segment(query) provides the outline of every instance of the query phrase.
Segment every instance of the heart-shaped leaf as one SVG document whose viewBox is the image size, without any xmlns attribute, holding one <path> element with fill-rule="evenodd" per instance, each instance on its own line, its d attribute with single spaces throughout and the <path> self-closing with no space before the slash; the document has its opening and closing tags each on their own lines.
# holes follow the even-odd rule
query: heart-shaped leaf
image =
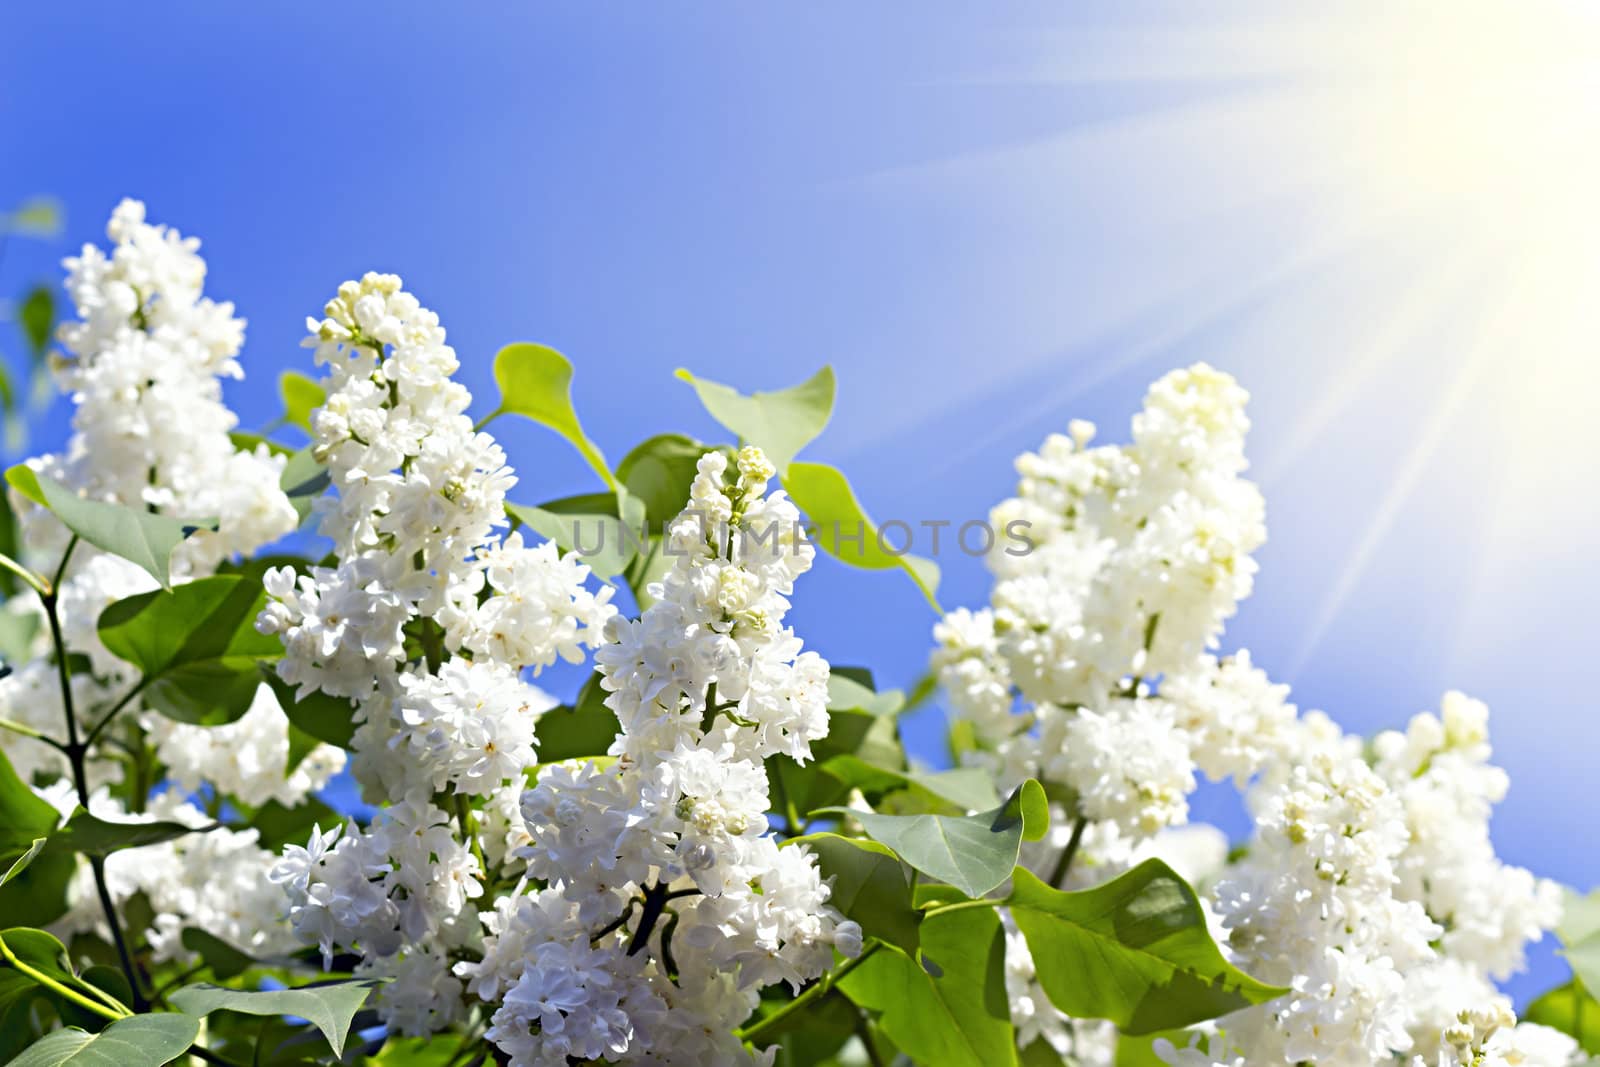
<svg viewBox="0 0 1600 1067">
<path fill-rule="evenodd" d="M 1124 1032 L 1134 1035 L 1187 1026 L 1283 995 L 1288 990 L 1262 983 L 1229 964 L 1213 941 L 1194 890 L 1162 861 L 1152 859 L 1101 886 L 1071 893 L 1053 889 L 1022 867 L 1016 870 L 1007 904 L 1031 951 L 1040 984 L 1057 1008 L 1074 1017 L 1110 1019 Z"/>
<path fill-rule="evenodd" d="M 293 989 L 271 990 L 234 990 L 203 983 L 188 986 L 170 995 L 170 1002 L 181 1011 L 193 1016 L 202 1016 L 220 1009 L 260 1016 L 297 1016 L 305 1019 L 319 1029 L 327 1039 L 336 1056 L 342 1057 L 344 1043 L 353 1018 L 365 1003 L 371 991 L 382 983 L 377 980 L 349 980 Z"/>
<path fill-rule="evenodd" d="M 866 515 L 846 477 L 835 468 L 824 464 L 797 462 L 790 465 L 781 482 L 796 505 L 810 521 L 813 540 L 824 551 L 850 566 L 875 570 L 899 568 L 906 572 L 936 611 L 940 609 L 936 597 L 940 576 L 939 568 L 932 560 L 897 549 L 895 539 L 887 536 Z M 910 543 L 912 531 L 907 525 L 902 536 L 906 545 Z"/>
<path fill-rule="evenodd" d="M 600 450 L 584 433 L 571 400 L 572 365 L 564 355 L 549 347 L 531 343 L 515 343 L 502 348 L 495 358 L 493 372 L 501 394 L 500 404 L 484 423 L 502 414 L 522 415 L 555 431 L 567 439 L 611 489 L 616 489 L 617 482 Z"/>
<path fill-rule="evenodd" d="M 140 566 L 165 588 L 170 588 L 169 557 L 178 544 L 199 529 L 215 529 L 216 522 L 208 520 L 179 520 L 145 510 L 85 498 L 58 482 L 20 463 L 6 470 L 6 480 L 22 494 L 50 510 L 71 530 L 88 543 Z"/>
<path fill-rule="evenodd" d="M 792 839 L 785 846 L 802 845 L 816 856 L 823 875 L 832 880 L 829 903 L 872 935 L 913 953 L 919 948 L 922 914 L 914 906 L 910 871 L 906 864 L 887 847 L 872 841 L 847 838 L 833 833 L 820 833 Z"/>
<path fill-rule="evenodd" d="M 199 1020 L 187 1014 L 161 1013 L 136 1015 L 118 1019 L 96 1035 L 75 1029 L 61 1029 L 46 1035 L 11 1061 L 11 1067 L 158 1067 L 183 1056 L 199 1035 Z"/>
<path fill-rule="evenodd" d="M 706 410 L 722 425 L 743 441 L 761 448 L 780 475 L 787 471 L 798 452 L 819 435 L 830 420 L 835 397 L 835 380 L 831 367 L 825 366 L 808 380 L 792 387 L 769 392 L 756 392 L 747 396 L 728 386 L 697 377 L 685 369 L 676 370 L 676 376 L 693 387 Z"/>
<path fill-rule="evenodd" d="M 891 815 L 832 808 L 857 820 L 870 837 L 890 847 L 911 866 L 949 884 L 972 898 L 982 897 L 1005 881 L 1012 873 L 1025 832 L 1030 838 L 1043 834 L 1048 821 L 1048 804 L 1039 783 L 1029 779 L 1003 804 L 991 811 L 969 816 L 925 815 Z"/>
</svg>

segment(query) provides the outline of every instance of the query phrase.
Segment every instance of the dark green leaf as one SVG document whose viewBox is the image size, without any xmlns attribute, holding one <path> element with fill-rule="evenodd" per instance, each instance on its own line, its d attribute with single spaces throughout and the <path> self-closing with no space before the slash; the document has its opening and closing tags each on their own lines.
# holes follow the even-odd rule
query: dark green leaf
<svg viewBox="0 0 1600 1067">
<path fill-rule="evenodd" d="M 162 1013 L 131 1016 L 117 1020 L 97 1035 L 70 1028 L 59 1030 L 45 1036 L 12 1061 L 12 1067 L 159 1067 L 176 1059 L 185 1053 L 199 1034 L 199 1020 L 185 1014 Z"/>
<path fill-rule="evenodd" d="M 38 474 L 23 463 L 6 470 L 6 479 L 19 492 L 50 510 L 71 530 L 88 543 L 136 564 L 149 573 L 165 588 L 170 587 L 169 559 L 176 546 L 199 528 L 215 529 L 215 521 L 182 521 L 144 510 L 88 499 L 46 476 Z"/>
<path fill-rule="evenodd" d="M 913 954 L 919 947 L 922 914 L 913 906 L 911 870 L 889 848 L 872 841 L 847 838 L 833 833 L 818 833 L 790 840 L 785 847 L 799 843 L 816 855 L 823 875 L 833 880 L 829 903 L 860 924 L 865 931 Z"/>
<path fill-rule="evenodd" d="M 630 451 L 618 466 L 616 475 L 630 495 L 644 502 L 652 533 L 659 535 L 665 523 L 673 518 L 686 506 L 699 458 L 713 447 L 686 436 L 675 434 L 666 434 L 649 438 Z"/>
<path fill-rule="evenodd" d="M 249 969 L 255 962 L 252 958 L 229 943 L 201 929 L 190 927 L 183 930 L 181 940 L 184 947 L 199 954 L 216 979 L 225 980 L 235 977 Z"/>
<path fill-rule="evenodd" d="M 277 853 L 286 844 L 305 845 L 315 827 L 326 829 L 345 822 L 345 818 L 326 804 L 314 798 L 308 798 L 292 808 L 270 800 L 253 814 L 247 827 L 258 831 L 260 847 Z"/>
<path fill-rule="evenodd" d="M 899 550 L 910 542 L 910 529 L 886 536 L 867 517 L 845 476 L 835 468 L 822 464 L 797 462 L 792 464 L 783 478 L 783 485 L 796 505 L 812 524 L 814 541 L 822 550 L 849 565 L 865 569 L 904 569 L 935 610 L 941 610 L 935 597 L 940 577 L 939 567 L 932 560 Z"/>
<path fill-rule="evenodd" d="M 620 731 L 616 715 L 604 703 L 606 693 L 599 684 L 599 676 L 597 672 L 587 680 L 581 689 L 573 706 L 562 705 L 542 712 L 535 724 L 538 756 L 542 764 L 605 754 Z"/>
<path fill-rule="evenodd" d="M 18 778 L 4 754 L 0 752 L 0 868 L 7 872 L 0 884 L 0 913 L 6 921 L 29 926 L 42 926 L 59 918 L 66 910 L 66 887 L 75 867 L 75 861 L 69 856 L 45 854 L 37 841 L 49 837 L 60 820 L 58 811 Z"/>
<path fill-rule="evenodd" d="M 1213 942 L 1194 891 L 1163 862 L 1153 859 L 1100 886 L 1072 893 L 1051 888 L 1022 867 L 1016 870 L 1007 903 L 1031 950 L 1040 983 L 1056 1006 L 1073 1017 L 1110 1019 L 1129 1035 L 1183 1027 L 1278 997 L 1288 990 L 1263 984 L 1229 964 Z"/>
<path fill-rule="evenodd" d="M 831 367 L 825 366 L 811 378 L 799 385 L 771 392 L 756 392 L 747 396 L 728 386 L 697 377 L 685 369 L 679 369 L 675 375 L 693 387 L 708 412 L 742 441 L 760 447 L 781 475 L 788 470 L 797 453 L 821 433 L 831 417 L 835 394 L 835 381 Z"/>
<path fill-rule="evenodd" d="M 63 826 L 50 835 L 46 848 L 47 852 L 85 855 L 102 857 L 126 848 L 135 848 L 167 841 L 199 831 L 184 824 L 166 821 L 117 822 L 98 818 L 79 806 Z"/>
<path fill-rule="evenodd" d="M 503 414 L 522 415 L 557 432 L 570 442 L 611 489 L 617 484 L 600 450 L 585 434 L 573 407 L 570 390 L 573 373 L 571 364 L 564 355 L 549 347 L 531 343 L 515 343 L 502 348 L 494 360 L 494 375 L 501 392 L 500 404 L 490 418 Z"/>
<path fill-rule="evenodd" d="M 922 955 L 931 967 L 889 944 L 839 981 L 839 988 L 862 1008 L 878 1013 L 877 1024 L 913 1062 L 948 1067 L 1005 1067 L 1019 1063 L 1004 981 L 1005 937 L 998 915 L 991 909 L 965 909 L 928 917 L 921 929 Z"/>
<path fill-rule="evenodd" d="M 346 749 L 350 747 L 355 729 L 353 705 L 348 699 L 314 691 L 297 701 L 295 688 L 284 682 L 270 664 L 262 664 L 261 676 L 273 690 L 281 707 L 293 726 L 313 738 Z"/>
<path fill-rule="evenodd" d="M 28 343 L 32 360 L 35 364 L 40 363 L 48 352 L 55 320 L 55 305 L 53 291 L 48 286 L 38 286 L 32 289 L 20 305 L 18 319 Z"/>
<path fill-rule="evenodd" d="M 109 651 L 139 668 L 146 678 L 145 701 L 178 721 L 211 725 L 236 720 L 248 710 L 261 680 L 257 662 L 282 657 L 282 646 L 275 636 L 258 633 L 253 624 L 266 599 L 264 589 L 236 574 L 199 579 L 172 589 L 143 594 L 113 603 L 99 617 L 99 635 Z"/>
<path fill-rule="evenodd" d="M 215 1011 L 225 1010 L 254 1015 L 301 1017 L 313 1024 L 324 1034 L 336 1056 L 342 1056 L 344 1042 L 354 1016 L 364 1004 L 368 996 L 381 982 L 373 980 L 349 980 L 293 989 L 244 991 L 228 989 L 204 983 L 187 986 L 170 995 L 170 1002 L 181 1011 L 194 1016 L 203 1016 Z"/>
<path fill-rule="evenodd" d="M 1568 982 L 1546 992 L 1531 1002 L 1522 1014 L 1522 1021 L 1548 1026 L 1572 1037 L 1587 1053 L 1600 1054 L 1600 1004 L 1585 988 L 1575 981 Z"/>
</svg>

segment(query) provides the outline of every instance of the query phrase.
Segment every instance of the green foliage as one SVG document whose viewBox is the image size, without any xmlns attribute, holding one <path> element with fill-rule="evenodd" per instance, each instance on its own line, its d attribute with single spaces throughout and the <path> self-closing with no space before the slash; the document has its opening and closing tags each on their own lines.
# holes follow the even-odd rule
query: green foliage
<svg viewBox="0 0 1600 1067">
<path fill-rule="evenodd" d="M 56 809 L 36 794 L 15 773 L 5 755 L 0 752 L 0 866 L 6 873 L 0 883 L 0 913 L 7 921 L 29 926 L 42 926 L 60 917 L 66 910 L 65 891 L 75 866 L 70 855 L 44 855 L 46 846 L 38 843 L 53 833 L 60 818 Z"/>
<path fill-rule="evenodd" d="M 1013 871 L 1024 835 L 1032 839 L 1043 835 L 1048 825 L 1048 804 L 1038 783 L 1028 779 L 1005 803 L 992 810 L 971 816 L 923 815 L 893 815 L 848 811 L 871 838 L 888 846 L 913 867 L 956 888 L 970 897 L 981 897 L 999 886 Z"/>
<path fill-rule="evenodd" d="M 167 821 L 114 822 L 94 816 L 80 806 L 69 817 L 66 823 L 50 834 L 45 847 L 47 853 L 83 854 L 102 857 L 123 849 L 140 847 L 172 840 L 199 831 L 185 824 Z"/>
<path fill-rule="evenodd" d="M 257 663 L 282 657 L 282 646 L 276 637 L 257 633 L 253 622 L 265 602 L 265 591 L 239 574 L 200 579 L 171 589 L 142 594 L 113 603 L 100 615 L 99 636 L 109 651 L 141 669 L 145 701 L 164 714 L 179 721 L 210 725 L 233 721 L 246 713 L 262 678 Z"/>
<path fill-rule="evenodd" d="M 597 671 L 581 687 L 573 705 L 562 705 L 542 712 L 536 722 L 535 729 L 539 759 L 544 764 L 604 754 L 620 731 L 616 714 L 604 704 L 606 694 L 599 684 L 600 676 Z"/>
<path fill-rule="evenodd" d="M 630 451 L 617 467 L 616 476 L 629 495 L 643 502 L 652 534 L 660 535 L 664 525 L 680 512 L 687 501 L 699 458 L 712 447 L 679 433 L 650 437 Z"/>
<path fill-rule="evenodd" d="M 54 293 L 49 287 L 41 285 L 32 289 L 21 303 L 18 312 L 18 320 L 28 344 L 31 361 L 37 366 L 43 362 L 48 352 L 56 316 Z"/>
<path fill-rule="evenodd" d="M 624 572 L 643 546 L 646 504 L 627 493 L 609 493 L 587 494 L 554 500 L 535 506 L 507 504 L 506 511 L 515 519 L 558 546 L 564 552 L 580 550 L 580 559 L 600 578 L 609 579 Z"/>
<path fill-rule="evenodd" d="M 803 844 L 816 855 L 824 877 L 833 879 L 829 902 L 871 934 L 911 954 L 919 948 L 922 914 L 914 905 L 912 871 L 892 850 L 876 842 L 849 838 L 832 833 L 817 833 L 794 839 L 790 844 Z"/>
<path fill-rule="evenodd" d="M 24 464 L 18 464 L 6 470 L 6 479 L 18 492 L 51 511 L 71 530 L 88 543 L 136 564 L 151 574 L 164 589 L 171 586 L 169 563 L 172 552 L 182 541 L 199 529 L 215 529 L 215 522 L 208 520 L 182 521 L 140 509 L 88 499 L 49 477 L 38 474 Z"/>
<path fill-rule="evenodd" d="M 808 380 L 795 386 L 770 392 L 756 392 L 747 396 L 728 386 L 697 377 L 685 369 L 676 370 L 676 376 L 693 387 L 706 410 L 723 426 L 735 434 L 741 441 L 760 447 L 781 475 L 788 470 L 796 455 L 822 432 L 830 419 L 835 397 L 835 381 L 831 367 L 825 366 Z"/>
<path fill-rule="evenodd" d="M 502 348 L 494 360 L 494 375 L 501 394 L 500 404 L 483 422 L 487 422 L 502 414 L 521 415 L 549 428 L 567 439 L 612 490 L 618 485 L 601 451 L 584 433 L 572 404 L 570 388 L 573 375 L 572 364 L 559 352 L 546 346 L 530 343 L 515 343 Z"/>
<path fill-rule="evenodd" d="M 814 525 L 813 536 L 816 544 L 824 551 L 850 566 L 874 570 L 900 568 L 908 574 L 936 612 L 941 610 L 936 597 L 941 572 L 934 561 L 908 552 L 895 553 L 887 549 L 894 546 L 868 518 L 848 480 L 838 469 L 824 464 L 795 462 L 791 464 L 782 481 L 792 500 Z"/>
<path fill-rule="evenodd" d="M 349 749 L 355 729 L 353 705 L 348 699 L 314 691 L 299 699 L 294 687 L 283 681 L 269 664 L 260 664 L 260 676 L 272 689 L 292 726 L 311 738 L 343 748 Z M 299 762 L 295 759 L 290 766 L 291 771 Z"/>
<path fill-rule="evenodd" d="M 279 377 L 279 391 L 284 407 L 282 421 L 286 424 L 296 426 L 310 433 L 312 428 L 310 419 L 312 411 L 326 403 L 326 392 L 319 383 L 307 376 L 294 371 L 285 371 Z"/>
<path fill-rule="evenodd" d="M 60 202 L 53 197 L 38 196 L 27 199 L 10 213 L 0 216 L 0 232 L 40 239 L 52 239 L 60 234 L 63 224 L 64 214 Z"/>
<path fill-rule="evenodd" d="M 315 501 L 324 493 L 330 484 L 330 475 L 315 457 L 310 446 L 291 454 L 280 477 L 280 487 L 287 495 L 299 518 L 299 522 L 303 525 L 310 514 Z"/>
<path fill-rule="evenodd" d="M 1555 931 L 1562 944 L 1562 951 L 1577 978 L 1590 990 L 1600 989 L 1600 889 L 1583 896 L 1568 888 L 1565 895 L 1562 918 Z"/>
<path fill-rule="evenodd" d="M 314 827 L 326 830 L 346 822 L 347 818 L 316 798 L 309 798 L 292 807 L 287 807 L 275 800 L 267 802 L 250 816 L 247 827 L 259 833 L 259 844 L 265 849 L 276 852 L 288 843 L 304 845 L 309 838 Z"/>
<path fill-rule="evenodd" d="M 181 942 L 185 948 L 198 954 L 216 979 L 227 980 L 238 976 L 254 966 L 255 962 L 251 957 L 227 942 L 201 929 L 190 927 L 184 929 L 181 935 Z"/>
<path fill-rule="evenodd" d="M 913 1062 L 951 1067 L 1002 1067 L 1019 1063 L 1004 982 L 1004 933 L 998 915 L 991 909 L 965 909 L 930 915 L 921 925 L 921 958 L 886 944 L 839 981 L 839 987 L 855 1004 L 876 1014 L 876 1024 Z"/>
<path fill-rule="evenodd" d="M 349 980 L 291 989 L 273 990 L 235 990 L 204 983 L 187 986 L 170 995 L 171 1004 L 188 1015 L 201 1016 L 224 1010 L 259 1016 L 296 1016 L 305 1019 L 320 1030 L 337 1056 L 343 1056 L 344 1044 L 353 1018 L 365 1003 L 371 991 L 381 983 L 374 980 Z"/>
<path fill-rule="evenodd" d="M 1021 867 L 1015 871 L 1012 891 L 1006 902 L 1033 955 L 1039 981 L 1056 1006 L 1074 1017 L 1110 1019 L 1130 1035 L 1182 1027 L 1278 997 L 1288 990 L 1260 982 L 1227 963 L 1212 940 L 1194 890 L 1164 863 L 1153 859 L 1100 886 L 1076 892 L 1055 890 Z"/>
<path fill-rule="evenodd" d="M 160 1067 L 184 1054 L 199 1035 L 199 1020 L 184 1014 L 165 1013 L 136 1015 L 117 1020 L 100 1033 L 91 1034 L 75 1029 L 62 1029 L 46 1035 L 11 1062 L 13 1067 Z"/>
</svg>

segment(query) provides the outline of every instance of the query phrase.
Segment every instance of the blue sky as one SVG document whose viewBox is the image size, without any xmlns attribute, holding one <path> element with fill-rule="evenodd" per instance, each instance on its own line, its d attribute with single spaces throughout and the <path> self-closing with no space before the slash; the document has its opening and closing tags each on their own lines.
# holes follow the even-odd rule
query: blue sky
<svg viewBox="0 0 1600 1067">
<path fill-rule="evenodd" d="M 229 389 L 247 427 L 275 416 L 277 372 L 308 367 L 301 326 L 343 279 L 369 269 L 395 271 L 442 316 L 486 412 L 493 351 L 513 339 L 562 348 L 577 364 L 576 401 L 588 429 L 613 460 L 654 432 L 717 433 L 674 367 L 751 389 L 788 384 L 831 362 L 841 391 L 832 426 L 807 455 L 843 467 L 874 514 L 908 520 L 978 518 L 1012 487 L 1011 457 L 1080 416 L 1121 440 L 1147 381 L 1201 357 L 1236 373 L 1254 393 L 1252 454 L 1268 495 L 1270 531 L 1257 589 L 1227 639 L 1353 730 L 1399 724 L 1453 686 L 1486 699 L 1497 714 L 1497 753 L 1514 785 L 1494 824 L 1503 855 L 1586 889 L 1595 879 L 1587 785 L 1597 734 L 1580 670 L 1597 637 L 1593 432 L 1548 447 L 1528 425 L 1581 425 L 1589 417 L 1564 367 L 1521 354 L 1468 360 L 1487 317 L 1507 285 L 1491 261 L 1441 269 L 1449 221 L 1379 210 L 1334 140 L 1304 140 L 1295 70 L 1227 59 L 1249 4 L 587 4 L 528 5 L 494 16 L 415 3 L 341 5 L 296 17 L 186 2 L 100 19 L 41 5 L 9 12 L 0 89 L 0 206 L 49 192 L 68 208 L 67 234 L 52 245 L 13 243 L 0 267 L 0 293 L 59 276 L 55 261 L 100 230 L 121 195 L 146 199 L 152 216 L 203 238 L 212 296 L 234 300 L 249 323 L 245 382 Z M 833 662 L 868 664 L 890 685 L 909 682 L 925 662 L 933 616 L 904 579 L 824 565 L 801 587 L 793 622 Z M 558 438 L 510 421 L 496 424 L 524 480 L 513 497 L 528 503 L 594 488 L 592 476 Z M 981 603 L 988 580 L 978 560 L 945 554 L 945 606 Z M 1403 315 L 1395 296 L 1428 285 L 1437 299 Z M 1238 828 L 1234 804 L 1209 793 L 1199 807 Z M 51 445 L 65 432 L 60 408 L 34 434 Z M 1561 971 L 1544 951 L 1525 993 Z M 1540 389 L 1513 395 L 1502 387 L 1511 371 Z M 932 752 L 932 722 L 919 722 L 916 743 Z"/>
</svg>

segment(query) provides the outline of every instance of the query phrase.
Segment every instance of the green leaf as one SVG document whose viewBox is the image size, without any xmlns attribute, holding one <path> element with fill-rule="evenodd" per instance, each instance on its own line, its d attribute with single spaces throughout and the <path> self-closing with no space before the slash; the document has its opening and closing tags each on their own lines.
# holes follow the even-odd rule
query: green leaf
<svg viewBox="0 0 1600 1067">
<path fill-rule="evenodd" d="M 272 440 L 261 434 L 244 431 L 231 431 L 229 435 L 230 441 L 236 450 L 241 451 L 253 452 L 260 446 L 264 444 L 272 455 L 293 456 L 296 450 Z"/>
<path fill-rule="evenodd" d="M 605 754 L 621 730 L 616 715 L 604 702 L 607 694 L 599 684 L 600 675 L 596 672 L 585 682 L 572 706 L 562 705 L 540 713 L 535 725 L 539 762 L 545 764 Z"/>
<path fill-rule="evenodd" d="M 49 509 L 71 530 L 88 543 L 136 564 L 148 572 L 165 588 L 170 588 L 169 559 L 178 544 L 199 529 L 215 529 L 215 521 L 182 521 L 141 509 L 87 499 L 47 476 L 40 475 L 24 464 L 18 464 L 6 470 L 6 480 L 20 493 Z"/>
<path fill-rule="evenodd" d="M 346 822 L 346 818 L 321 801 L 314 798 L 308 798 L 293 807 L 287 807 L 274 800 L 266 803 L 253 814 L 248 823 L 248 828 L 258 832 L 260 847 L 272 852 L 279 852 L 285 844 L 305 844 L 309 839 L 314 827 L 328 828 Z"/>
<path fill-rule="evenodd" d="M 983 896 L 1004 882 L 1013 873 L 1026 824 L 1030 833 L 1043 833 L 1038 821 L 1047 818 L 1048 806 L 1039 783 L 1029 779 L 1003 804 L 991 811 L 969 816 L 953 816 L 929 814 L 893 815 L 835 809 L 859 821 L 870 837 L 890 847 L 912 867 L 948 883 L 974 899 Z"/>
<path fill-rule="evenodd" d="M 771 392 L 756 392 L 747 396 L 728 386 L 697 377 L 685 369 L 676 370 L 676 376 L 693 387 L 707 411 L 723 426 L 732 432 L 742 441 L 760 447 L 781 475 L 788 470 L 796 455 L 822 432 L 831 416 L 835 395 L 835 379 L 830 366 L 825 366 L 808 380 L 795 386 Z"/>
<path fill-rule="evenodd" d="M 941 574 L 935 561 L 909 553 L 889 551 L 897 543 L 891 538 L 886 538 L 865 514 L 845 476 L 835 468 L 824 464 L 795 462 L 781 480 L 791 498 L 813 525 L 812 535 L 816 544 L 824 551 L 850 566 L 875 570 L 900 568 L 908 574 L 935 610 L 941 610 L 935 596 Z M 912 532 L 906 527 L 902 540 L 909 544 Z"/>
<path fill-rule="evenodd" d="M 1574 980 L 1547 991 L 1531 1002 L 1521 1015 L 1522 1020 L 1550 1027 L 1570 1036 L 1588 1053 L 1600 1055 L 1600 1004 L 1581 984 Z"/>
<path fill-rule="evenodd" d="M 257 663 L 282 657 L 282 646 L 275 636 L 257 633 L 253 622 L 266 601 L 264 589 L 238 575 L 223 575 L 200 579 L 174 588 L 138 595 L 111 604 L 99 617 L 99 636 L 109 651 L 143 671 L 145 701 L 167 716 L 184 722 L 211 725 L 236 720 L 248 710 L 261 681 Z"/>
<path fill-rule="evenodd" d="M 91 814 L 80 806 L 72 814 L 64 825 L 49 836 L 46 850 L 53 853 L 78 854 L 102 857 L 123 849 L 140 847 L 163 842 L 214 827 L 197 829 L 181 823 L 166 821 L 118 822 L 105 820 Z"/>
<path fill-rule="evenodd" d="M 931 968 L 894 946 L 888 944 L 839 981 L 839 988 L 861 1007 L 879 1013 L 877 1024 L 913 1062 L 948 1067 L 1006 1067 L 1019 1063 L 1004 982 L 1005 937 L 998 915 L 991 909 L 966 909 L 928 917 L 921 928 L 922 957 L 933 964 Z"/>
<path fill-rule="evenodd" d="M 818 833 L 792 839 L 784 845 L 803 845 L 816 856 L 823 875 L 833 880 L 829 903 L 860 924 L 865 932 L 913 953 L 919 948 L 922 915 L 913 904 L 911 871 L 891 850 L 877 842 L 848 838 L 832 833 Z"/>
<path fill-rule="evenodd" d="M 4 754 L 0 752 L 0 867 L 7 871 L 0 883 L 0 913 L 6 921 L 28 926 L 41 926 L 57 920 L 66 910 L 66 887 L 75 868 L 75 861 L 69 856 L 47 855 L 38 840 L 50 837 L 60 819 L 59 812 L 18 778 Z"/>
<path fill-rule="evenodd" d="M 856 709 L 878 716 L 892 715 L 898 712 L 904 704 L 904 695 L 898 690 L 875 691 L 871 673 L 859 668 L 833 667 L 830 672 L 827 705 L 830 710 Z"/>
<path fill-rule="evenodd" d="M 1261 983 L 1228 963 L 1213 942 L 1194 891 L 1163 862 L 1153 859 L 1100 886 L 1074 893 L 1053 889 L 1022 867 L 1016 870 L 1008 906 L 1032 953 L 1040 983 L 1056 1006 L 1073 1017 L 1109 1019 L 1132 1035 L 1187 1026 L 1278 997 L 1288 990 Z"/>
<path fill-rule="evenodd" d="M 297 1015 L 313 1024 L 323 1033 L 336 1056 L 342 1057 L 344 1042 L 353 1018 L 365 1003 L 370 992 L 382 983 L 377 980 L 348 980 L 293 989 L 248 991 L 228 989 L 204 983 L 187 986 L 170 995 L 170 1002 L 181 1011 L 194 1016 L 204 1016 L 219 1009 L 261 1016 Z"/>
<path fill-rule="evenodd" d="M 1563 953 L 1577 978 L 1590 990 L 1600 990 L 1600 889 L 1583 896 L 1570 888 L 1565 893 L 1563 916 L 1555 930 L 1563 946 Z"/>
<path fill-rule="evenodd" d="M 43 361 L 49 350 L 56 315 L 54 296 L 50 287 L 40 285 L 32 289 L 21 303 L 18 313 L 19 323 L 27 340 L 32 361 L 36 365 Z"/>
<path fill-rule="evenodd" d="M 597 577 L 608 579 L 622 573 L 639 550 L 646 547 L 645 504 L 624 492 L 619 507 L 616 493 L 590 494 L 559 499 L 534 506 L 506 504 L 507 513 L 543 537 L 554 542 L 563 553 L 577 551 L 581 560 Z"/>
<path fill-rule="evenodd" d="M 282 680 L 270 664 L 262 664 L 260 668 L 262 678 L 272 689 L 281 707 L 292 726 L 312 738 L 346 749 L 350 748 L 356 727 L 353 720 L 354 708 L 349 699 L 314 691 L 297 700 L 295 688 Z"/>
<path fill-rule="evenodd" d="M 840 755 L 821 761 L 822 768 L 849 787 L 860 789 L 866 795 L 876 795 L 897 789 L 905 789 L 954 806 L 964 812 L 989 810 L 999 805 L 1001 800 L 988 773 L 978 768 L 960 768 L 928 773 L 907 772 L 878 766 L 855 755 Z"/>
<path fill-rule="evenodd" d="M 616 477 L 626 488 L 629 495 L 643 502 L 652 533 L 659 536 L 665 524 L 685 508 L 700 457 L 714 447 L 680 434 L 665 434 L 649 438 L 632 449 L 617 466 Z"/>
<path fill-rule="evenodd" d="M 280 488 L 285 492 L 296 511 L 302 525 L 309 516 L 316 500 L 321 497 L 332 481 L 325 467 L 315 459 L 311 445 L 290 455 L 280 478 Z"/>
<path fill-rule="evenodd" d="M 279 392 L 284 406 L 283 423 L 297 426 L 311 433 L 311 413 L 326 402 L 326 392 L 318 382 L 307 376 L 291 370 L 282 372 L 279 379 Z"/>
<path fill-rule="evenodd" d="M 181 941 L 184 947 L 199 954 L 216 979 L 227 980 L 243 973 L 255 964 L 253 958 L 227 942 L 199 928 L 189 927 L 182 930 Z"/>
<path fill-rule="evenodd" d="M 64 214 L 59 201 L 53 197 L 37 196 L 25 201 L 5 218 L 3 230 L 18 235 L 42 239 L 51 239 L 59 235 L 62 227 Z"/>
<path fill-rule="evenodd" d="M 571 400 L 572 364 L 559 352 L 546 346 L 530 343 L 515 343 L 501 349 L 494 360 L 494 375 L 501 393 L 500 405 L 484 422 L 502 414 L 522 415 L 555 431 L 567 439 L 612 490 L 618 484 L 598 447 L 588 438 L 582 429 Z"/>
<path fill-rule="evenodd" d="M 183 1056 L 199 1035 L 199 1020 L 185 1014 L 161 1013 L 137 1015 L 119 1019 L 97 1034 L 71 1029 L 57 1030 L 45 1036 L 12 1061 L 12 1067 L 158 1067 Z"/>
</svg>

